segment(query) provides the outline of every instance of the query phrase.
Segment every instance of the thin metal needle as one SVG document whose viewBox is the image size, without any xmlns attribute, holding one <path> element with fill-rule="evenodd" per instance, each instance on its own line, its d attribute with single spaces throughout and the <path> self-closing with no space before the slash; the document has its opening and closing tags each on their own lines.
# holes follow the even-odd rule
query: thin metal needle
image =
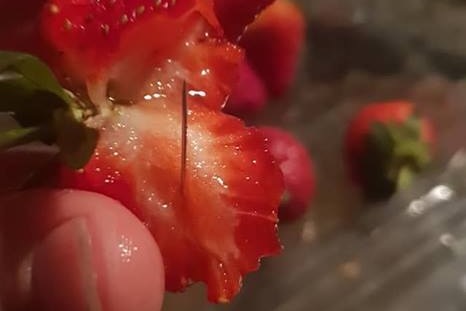
<svg viewBox="0 0 466 311">
<path fill-rule="evenodd" d="M 180 188 L 181 194 L 184 194 L 185 184 L 186 173 L 187 153 L 187 141 L 188 113 L 187 100 L 186 81 L 183 80 L 182 93 L 182 110 L 181 145 L 181 161 L 180 184 Z"/>
</svg>

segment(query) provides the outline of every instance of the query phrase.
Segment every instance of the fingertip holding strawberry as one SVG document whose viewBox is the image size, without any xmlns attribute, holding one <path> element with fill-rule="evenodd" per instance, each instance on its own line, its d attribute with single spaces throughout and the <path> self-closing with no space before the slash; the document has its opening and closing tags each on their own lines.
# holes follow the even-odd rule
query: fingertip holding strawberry
<svg viewBox="0 0 466 311">
<path fill-rule="evenodd" d="M 280 172 L 264 149 L 263 138 L 252 130 L 246 129 L 239 120 L 195 104 L 189 106 L 187 160 L 185 171 L 184 191 L 180 195 L 180 145 L 180 115 L 178 107 L 148 102 L 122 109 L 107 121 L 94 156 L 81 172 L 63 170 L 58 185 L 101 193 L 120 201 L 148 225 L 156 240 L 165 261 L 167 290 L 180 291 L 193 282 L 204 281 L 208 286 L 208 299 L 215 302 L 227 302 L 239 291 L 242 274 L 258 269 L 258 258 L 278 253 L 280 247 L 276 237 L 277 209 L 282 191 Z M 161 126 L 153 127 L 154 122 Z"/>
<path fill-rule="evenodd" d="M 71 153 L 71 168 L 61 165 L 55 186 L 59 188 L 73 188 L 98 192 L 120 201 L 146 224 L 157 242 L 164 260 L 167 291 L 182 291 L 193 282 L 203 281 L 207 286 L 208 297 L 211 302 L 228 302 L 239 292 L 243 275 L 258 269 L 260 258 L 277 254 L 281 249 L 277 236 L 278 208 L 283 191 L 282 173 L 267 149 L 262 134 L 233 117 L 219 111 L 234 85 L 237 67 L 242 62 L 242 50 L 222 36 L 225 29 L 230 40 L 239 34 L 271 0 L 242 1 L 168 0 L 113 0 L 93 1 L 49 0 L 42 5 L 37 37 L 40 42 L 46 42 L 48 61 L 58 81 L 37 60 L 26 55 L 9 55 L 13 68 L 26 77 L 40 64 L 41 74 L 54 83 L 41 85 L 39 90 L 60 97 L 61 101 L 49 109 L 42 119 L 53 124 L 48 141 L 57 141 L 65 159 Z M 234 16 L 225 15 L 225 7 L 231 8 Z M 74 136 L 67 140 L 64 131 L 69 130 Z M 0 65 L 0 74 L 12 68 Z M 266 93 L 259 90 L 255 101 Z M 87 144 L 78 144 L 80 138 L 88 140 Z M 28 139 L 33 128 L 23 133 Z M 33 47 L 27 51 L 39 51 Z"/>
<path fill-rule="evenodd" d="M 367 199 L 372 200 L 378 200 L 387 198 L 396 192 L 410 186 L 415 176 L 427 168 L 433 159 L 435 146 L 435 130 L 430 120 L 418 114 L 415 110 L 415 105 L 408 101 L 392 101 L 371 104 L 361 109 L 353 118 L 347 129 L 345 140 L 345 153 L 347 168 L 351 178 L 356 184 L 360 185 Z"/>
<path fill-rule="evenodd" d="M 281 222 L 290 222 L 294 221 L 305 214 L 310 207 L 315 192 L 316 184 L 314 166 L 310 155 L 300 141 L 291 134 L 279 128 L 273 127 L 261 127 L 260 130 L 266 138 L 269 151 L 276 160 L 279 165 L 283 175 L 285 185 L 285 189 L 279 209 L 279 218 Z"/>
</svg>

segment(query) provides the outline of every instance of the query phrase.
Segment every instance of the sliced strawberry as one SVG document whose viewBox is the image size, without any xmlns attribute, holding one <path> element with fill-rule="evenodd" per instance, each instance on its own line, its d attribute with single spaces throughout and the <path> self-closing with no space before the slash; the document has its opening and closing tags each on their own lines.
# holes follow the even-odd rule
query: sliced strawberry
<svg viewBox="0 0 466 311">
<path fill-rule="evenodd" d="M 217 39 L 211 39 L 204 42 L 193 47 L 188 47 L 184 50 L 180 50 L 178 59 L 186 71 L 184 78 L 191 87 L 189 95 L 201 103 L 209 107 L 216 109 L 222 108 L 228 95 L 230 95 L 234 86 L 236 85 L 238 78 L 238 68 L 243 58 L 243 51 L 238 47 L 230 43 Z"/>
<path fill-rule="evenodd" d="M 119 1 L 107 0 L 97 1 L 87 0 L 81 1 L 53 0 L 48 2 L 44 12 L 45 30 L 56 47 L 65 52 L 82 53 L 89 53 L 91 58 L 100 63 L 119 49 L 121 38 L 121 33 L 134 29 L 134 25 L 141 25 L 141 23 L 151 23 L 158 24 L 163 19 L 170 19 L 175 20 L 187 14 L 195 9 L 196 0 L 181 0 L 177 1 L 165 0 L 156 1 L 150 0 L 128 1 Z M 146 40 L 153 43 L 149 44 L 156 46 L 175 39 L 180 30 L 171 28 L 158 29 L 158 31 L 169 31 L 168 36 L 159 36 L 148 31 L 157 31 L 156 27 L 142 27 L 147 29 L 143 32 L 147 35 Z"/>
<path fill-rule="evenodd" d="M 104 0 L 100 1 L 84 0 L 79 2 L 67 0 L 50 0 L 43 13 L 43 24 L 44 34 L 57 52 L 55 67 L 60 69 L 63 82 L 72 80 L 70 87 L 74 89 L 86 87 L 92 101 L 100 103 L 106 101 L 107 97 L 134 98 L 135 93 L 140 92 L 140 86 L 151 75 L 155 83 L 161 82 L 152 73 L 157 70 L 164 72 L 172 69 L 172 78 L 182 77 L 196 90 L 204 90 L 205 94 L 203 102 L 208 106 L 220 109 L 236 78 L 235 67 L 242 61 L 242 52 L 222 38 L 222 31 L 214 15 L 212 2 L 208 0 L 160 0 Z"/>
<path fill-rule="evenodd" d="M 302 12 L 294 3 L 289 0 L 278 0 L 274 4 L 267 8 L 247 30 L 239 44 L 245 48 L 247 57 L 250 63 L 264 82 L 271 95 L 276 96 L 281 96 L 287 91 L 294 79 L 301 50 L 304 44 L 305 30 L 305 20 Z"/>
<path fill-rule="evenodd" d="M 87 126 L 99 130 L 100 136 L 94 155 L 82 171 L 61 170 L 57 185 L 99 192 L 119 200 L 148 225 L 161 250 L 166 268 L 167 290 L 180 291 L 192 282 L 201 281 L 207 283 L 209 299 L 216 302 L 227 302 L 240 290 L 242 275 L 259 267 L 259 258 L 277 253 L 280 249 L 276 234 L 277 210 L 283 189 L 281 172 L 266 148 L 263 136 L 254 129 L 248 129 L 238 120 L 219 112 L 236 76 L 236 66 L 242 62 L 242 51 L 224 39 L 210 0 L 155 0 L 49 0 L 42 12 L 41 31 L 51 50 L 49 55 L 55 70 L 65 87 L 74 92 L 78 102 L 95 105 L 92 117 L 82 110 Z M 186 162 L 183 161 L 182 116 L 180 104 L 182 79 L 187 82 L 189 101 Z"/>
<path fill-rule="evenodd" d="M 236 1 L 228 0 L 214 0 L 215 4 L 215 10 L 227 37 L 235 41 L 241 36 L 247 25 L 251 23 L 262 10 L 275 1 L 273 0 L 234 0 Z"/>
<path fill-rule="evenodd" d="M 201 105 L 191 104 L 189 109 L 186 171 L 183 190 L 181 186 L 181 110 L 164 97 L 130 106 L 120 106 L 100 127 L 101 137 L 94 157 L 82 172 L 64 170 L 58 185 L 98 192 L 119 200 L 146 223 L 157 241 L 162 253 L 166 270 L 166 285 L 168 290 L 179 291 L 196 280 L 207 283 L 209 300 L 216 302 L 228 302 L 239 290 L 243 274 L 258 269 L 260 257 L 278 253 L 280 248 L 276 235 L 277 209 L 283 190 L 281 173 L 266 149 L 263 136 L 253 129 L 246 129 L 241 121 L 206 108 Z"/>
</svg>

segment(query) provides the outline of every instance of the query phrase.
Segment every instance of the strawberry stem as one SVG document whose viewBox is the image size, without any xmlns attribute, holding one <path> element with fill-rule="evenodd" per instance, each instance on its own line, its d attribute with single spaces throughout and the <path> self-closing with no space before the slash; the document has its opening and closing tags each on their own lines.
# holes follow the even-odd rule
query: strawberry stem
<svg viewBox="0 0 466 311">
<path fill-rule="evenodd" d="M 407 165 L 402 167 L 401 167 L 398 173 L 396 184 L 396 189 L 400 189 L 401 190 L 405 189 L 411 185 L 416 174 L 416 173 L 412 168 L 411 166 Z"/>
<path fill-rule="evenodd" d="M 181 140 L 181 157 L 180 186 L 180 190 L 183 195 L 184 192 L 186 172 L 187 152 L 187 119 L 188 115 L 187 110 L 187 100 L 186 81 L 183 80 L 182 93 L 182 107 Z"/>
<path fill-rule="evenodd" d="M 5 131 L 0 133 L 0 150 L 2 150 L 21 145 L 37 141 L 48 139 L 52 136 L 52 132 L 50 127 L 46 126 L 38 127 L 18 128 Z"/>
</svg>

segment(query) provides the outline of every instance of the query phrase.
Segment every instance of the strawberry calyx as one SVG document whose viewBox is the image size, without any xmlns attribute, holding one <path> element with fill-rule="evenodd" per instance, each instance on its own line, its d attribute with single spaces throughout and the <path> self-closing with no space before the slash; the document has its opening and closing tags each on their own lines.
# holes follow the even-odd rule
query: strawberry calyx
<svg viewBox="0 0 466 311">
<path fill-rule="evenodd" d="M 98 132 L 93 128 L 85 124 L 94 114 L 92 106 L 77 97 L 72 93 L 61 86 L 49 68 L 43 62 L 31 55 L 20 53 L 0 51 L 0 95 L 3 99 L 0 105 L 0 113 L 6 113 L 16 120 L 20 127 L 0 132 L 0 151 L 39 140 L 47 144 L 55 144 L 59 146 L 61 159 L 72 169 L 80 169 L 86 164 L 92 155 L 97 144 Z"/>
<path fill-rule="evenodd" d="M 431 161 L 431 145 L 422 138 L 422 120 L 413 116 L 401 123 L 395 122 L 374 122 L 371 126 L 365 142 L 365 150 L 360 158 L 361 176 L 361 180 L 365 192 L 369 199 L 381 199 L 391 195 L 398 190 L 406 189 L 412 182 L 414 177 L 429 165 Z"/>
</svg>

